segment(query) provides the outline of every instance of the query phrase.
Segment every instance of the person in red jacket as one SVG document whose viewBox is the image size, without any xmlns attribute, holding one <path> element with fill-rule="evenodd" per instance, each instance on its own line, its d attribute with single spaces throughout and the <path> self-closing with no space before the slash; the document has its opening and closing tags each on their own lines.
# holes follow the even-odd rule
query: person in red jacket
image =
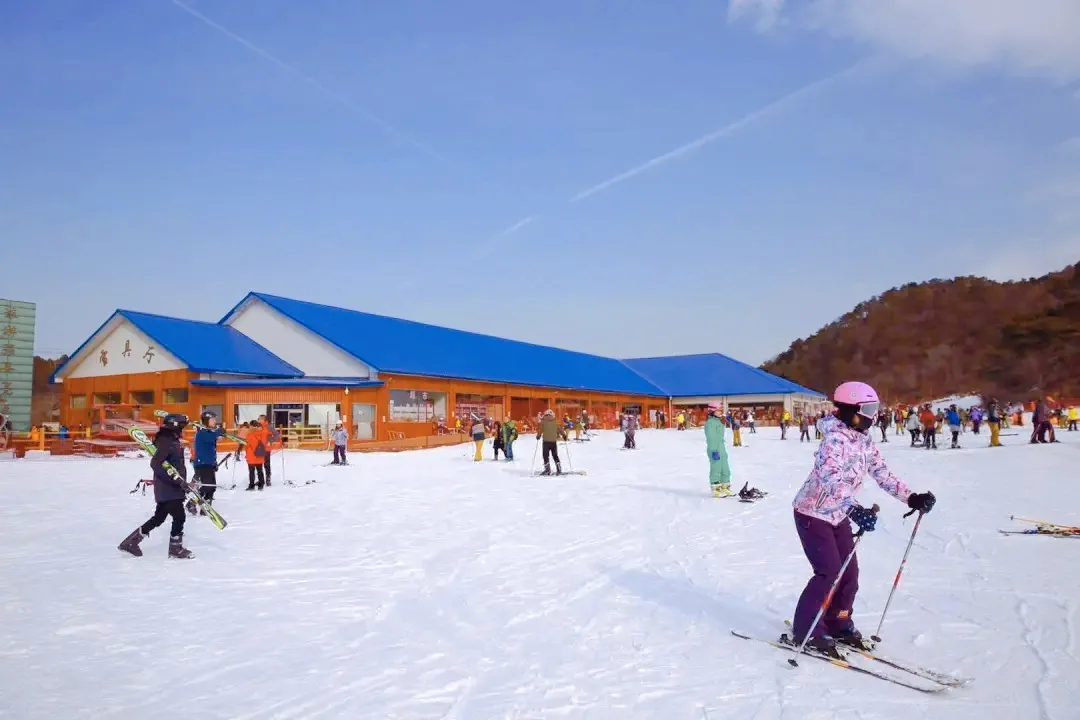
<svg viewBox="0 0 1080 720">
<path fill-rule="evenodd" d="M 249 476 L 249 484 L 246 490 L 263 490 L 265 484 L 270 484 L 264 474 L 264 466 L 268 453 L 266 442 L 266 432 L 257 421 L 250 421 L 248 433 L 244 436 L 245 444 L 245 453 Z"/>
</svg>

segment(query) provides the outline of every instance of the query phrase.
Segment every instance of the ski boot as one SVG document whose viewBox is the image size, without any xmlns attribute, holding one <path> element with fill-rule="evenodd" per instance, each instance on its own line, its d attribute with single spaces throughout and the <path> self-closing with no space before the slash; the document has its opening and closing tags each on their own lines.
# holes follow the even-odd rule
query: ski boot
<svg viewBox="0 0 1080 720">
<path fill-rule="evenodd" d="M 806 649 L 814 653 L 837 659 L 843 659 L 836 642 L 830 635 L 822 635 L 820 636 L 811 638 L 806 645 Z M 784 633 L 780 639 L 780 643 L 798 649 L 802 643 L 801 639 L 797 640 Z"/>
<path fill-rule="evenodd" d="M 860 632 L 854 628 L 837 633 L 833 638 L 836 644 L 846 645 L 855 649 L 868 652 L 873 651 L 874 647 L 873 643 L 863 638 Z"/>
<path fill-rule="evenodd" d="M 563 473 L 563 472 L 561 468 L 561 463 L 556 463 L 556 470 L 555 474 L 560 477 Z"/>
<path fill-rule="evenodd" d="M 246 491 L 254 491 L 256 488 L 254 482 L 252 482 L 247 486 Z"/>
<path fill-rule="evenodd" d="M 194 500 L 189 498 L 186 502 L 185 507 L 187 511 L 190 515 L 198 515 L 198 509 Z"/>
<path fill-rule="evenodd" d="M 122 542 L 117 548 L 128 553 L 140 558 L 143 554 L 139 546 L 140 542 L 145 537 L 142 532 L 139 526 L 126 538 Z"/>
<path fill-rule="evenodd" d="M 712 486 L 712 490 L 714 498 L 724 498 L 729 497 L 735 494 L 730 488 L 730 484 L 717 484 Z"/>
<path fill-rule="evenodd" d="M 182 542 L 182 535 L 170 537 L 168 552 L 168 558 L 188 559 L 194 557 L 193 553 L 189 550 L 183 547 Z"/>
</svg>

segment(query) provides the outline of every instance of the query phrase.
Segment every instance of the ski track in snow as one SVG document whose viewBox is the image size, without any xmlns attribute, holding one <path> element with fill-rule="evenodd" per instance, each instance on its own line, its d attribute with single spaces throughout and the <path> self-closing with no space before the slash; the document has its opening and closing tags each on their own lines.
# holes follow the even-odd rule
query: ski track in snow
<svg viewBox="0 0 1080 720">
<path fill-rule="evenodd" d="M 923 522 L 885 625 L 883 654 L 974 679 L 970 686 L 929 697 L 817 662 L 790 669 L 784 653 L 730 636 L 731 628 L 768 638 L 779 635 L 810 573 L 794 531 L 790 501 L 812 465 L 812 446 L 761 428 L 746 449 L 730 453 L 734 476 L 772 494 L 753 505 L 710 498 L 702 432 L 641 431 L 636 452 L 621 452 L 621 433 L 603 433 L 570 449 L 575 467 L 589 469 L 588 477 L 527 478 L 533 441 L 518 441 L 518 463 L 468 462 L 471 447 L 353 456 L 347 468 L 326 467 L 324 453 L 286 452 L 289 479 L 318 483 L 248 492 L 219 490 L 217 506 L 231 525 L 221 533 L 203 518 L 188 518 L 185 540 L 198 559 L 167 561 L 168 522 L 143 543 L 144 558 L 131 558 L 114 547 L 153 511 L 152 497 L 127 494 L 136 479 L 149 476 L 146 459 L 20 461 L 0 464 L 5 501 L 0 508 L 0 718 L 374 718 L 452 720 L 499 718 L 734 718 L 802 720 L 1062 720 L 1079 717 L 1080 541 L 998 534 L 1013 513 L 1080 525 L 1080 485 L 1074 482 L 1079 434 L 1061 432 L 1062 444 L 1032 447 L 1016 437 L 1001 451 L 982 447 L 988 436 L 963 435 L 964 451 L 923 451 L 894 440 L 880 447 L 891 467 L 916 490 L 933 489 L 940 503 Z M 878 529 L 860 544 L 861 588 L 854 612 L 864 634 L 874 631 L 913 524 L 902 507 L 867 479 L 860 500 L 883 507 Z M 219 474 L 223 487 L 234 481 L 230 469 Z"/>
</svg>

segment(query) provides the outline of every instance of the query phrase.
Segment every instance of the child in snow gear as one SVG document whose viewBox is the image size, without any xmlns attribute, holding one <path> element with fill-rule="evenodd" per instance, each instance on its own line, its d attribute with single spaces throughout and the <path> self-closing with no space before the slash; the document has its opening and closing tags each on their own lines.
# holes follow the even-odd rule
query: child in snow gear
<svg viewBox="0 0 1080 720">
<path fill-rule="evenodd" d="M 509 461 L 514 461 L 513 450 L 513 444 L 518 437 L 518 433 L 516 423 L 509 417 L 503 424 L 502 429 L 505 459 Z"/>
<path fill-rule="evenodd" d="M 732 411 L 728 413 L 727 418 L 728 423 L 732 431 L 733 441 L 733 447 L 742 447 L 741 436 L 741 424 L 738 411 Z"/>
<path fill-rule="evenodd" d="M 557 476 L 562 474 L 561 464 L 558 454 L 557 442 L 560 437 L 564 440 L 568 439 L 567 433 L 558 423 L 552 410 L 548 409 L 544 413 L 540 422 L 536 438 L 542 441 L 542 456 L 544 469 L 541 475 L 546 476 L 551 476 L 550 460 L 554 459 Z"/>
<path fill-rule="evenodd" d="M 750 434 L 756 434 L 756 421 L 752 409 L 747 410 L 746 419 L 747 424 L 749 428 Z"/>
<path fill-rule="evenodd" d="M 956 405 L 953 403 L 945 414 L 945 423 L 949 426 L 951 434 L 951 449 L 960 449 L 959 438 L 961 430 L 961 419 Z"/>
<path fill-rule="evenodd" d="M 338 422 L 331 434 L 331 439 L 334 445 L 333 451 L 334 455 L 331 465 L 347 465 L 347 451 L 348 433 L 345 429 L 342 422 Z"/>
<path fill-rule="evenodd" d="M 721 498 L 730 496 L 734 493 L 730 490 L 731 474 L 726 450 L 725 437 L 725 426 L 723 412 L 720 404 L 711 402 L 708 406 L 708 416 L 705 423 L 705 435 L 707 447 L 707 454 L 710 463 L 709 480 L 712 491 L 714 497 Z"/>
<path fill-rule="evenodd" d="M 888 469 L 877 447 L 866 433 L 872 426 L 880 405 L 877 394 L 870 386 L 860 382 L 847 382 L 837 387 L 833 399 L 838 411 L 818 423 L 824 438 L 816 453 L 814 467 L 793 502 L 795 525 L 805 553 L 815 573 L 799 598 L 794 618 L 793 633 L 796 645 L 809 636 L 808 646 L 821 652 L 835 655 L 837 641 L 865 649 L 861 634 L 855 628 L 851 618 L 852 607 L 858 587 L 858 563 L 853 554 L 852 521 L 871 532 L 875 522 L 872 512 L 860 507 L 854 499 L 868 473 L 881 488 L 899 500 L 928 513 L 934 503 L 930 493 L 915 495 Z M 816 627 L 810 626 L 839 575 L 840 568 L 850 554 L 851 561 L 839 582 L 831 604 Z"/>
<path fill-rule="evenodd" d="M 810 420 L 806 415 L 801 415 L 799 419 L 800 437 L 800 443 L 805 442 L 811 442 L 809 434 Z"/>
<path fill-rule="evenodd" d="M 631 412 L 625 412 L 621 423 L 624 434 L 624 444 L 623 449 L 636 449 L 636 442 L 635 438 L 636 428 L 636 418 Z"/>
<path fill-rule="evenodd" d="M 916 447 L 919 441 L 921 424 L 919 418 L 919 414 L 916 408 L 909 408 L 905 425 L 911 436 L 911 447 Z"/>
<path fill-rule="evenodd" d="M 475 450 L 474 461 L 478 462 L 482 461 L 482 451 L 484 442 L 486 438 L 486 429 L 483 422 L 476 414 L 471 415 L 472 423 L 470 433 L 475 445 Z"/>
<path fill-rule="evenodd" d="M 249 421 L 248 433 L 243 437 L 246 443 L 244 447 L 245 457 L 248 468 L 249 478 L 249 484 L 246 490 L 251 491 L 257 489 L 261 491 L 267 483 L 264 473 L 264 464 L 268 453 L 265 442 L 265 432 L 258 421 Z"/>
<path fill-rule="evenodd" d="M 193 449 L 194 480 L 200 484 L 199 492 L 207 504 L 212 504 L 217 487 L 216 479 L 217 463 L 217 440 L 224 435 L 224 428 L 218 427 L 216 414 L 205 410 L 200 417 L 200 423 L 202 427 L 197 430 L 194 440 Z M 187 503 L 188 513 L 195 514 L 200 512 L 205 516 L 206 510 L 197 508 L 195 502 L 189 499 Z"/>
<path fill-rule="evenodd" d="M 150 462 L 153 473 L 153 484 L 156 506 L 154 515 L 122 541 L 118 548 L 135 556 L 143 556 L 139 544 L 155 528 L 163 524 L 168 516 L 172 518 L 168 557 L 186 559 L 194 555 L 182 545 L 185 520 L 184 499 L 188 489 L 186 485 L 187 474 L 181 437 L 188 420 L 184 415 L 170 414 L 165 417 L 162 425 L 154 439 L 155 453 Z M 183 479 L 182 484 L 175 481 L 164 468 L 164 463 L 169 463 Z"/>
<path fill-rule="evenodd" d="M 505 448 L 502 429 L 502 423 L 496 421 L 493 426 L 493 436 L 494 460 L 498 461 L 499 452 L 503 451 L 505 455 Z"/>
</svg>

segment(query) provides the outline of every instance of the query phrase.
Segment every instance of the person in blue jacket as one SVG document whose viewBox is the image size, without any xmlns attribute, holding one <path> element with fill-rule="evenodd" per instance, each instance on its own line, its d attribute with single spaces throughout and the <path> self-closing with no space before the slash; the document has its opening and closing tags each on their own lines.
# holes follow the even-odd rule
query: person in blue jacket
<svg viewBox="0 0 1080 720">
<path fill-rule="evenodd" d="M 217 462 L 217 440 L 224 435 L 224 429 L 218 426 L 218 420 L 215 412 L 205 411 L 201 415 L 200 422 L 203 427 L 196 432 L 194 440 L 193 459 L 195 481 L 201 485 L 199 491 L 206 503 L 211 504 L 217 487 L 216 478 Z M 206 514 L 206 509 L 197 507 L 194 501 L 189 499 L 187 503 L 187 509 L 189 513 L 194 514 L 199 513 Z"/>
<path fill-rule="evenodd" d="M 960 415 L 956 405 L 953 403 L 945 413 L 945 422 L 950 428 L 952 438 L 951 449 L 956 449 L 960 448 L 959 443 L 959 436 L 962 428 Z"/>
<path fill-rule="evenodd" d="M 187 491 L 187 472 L 181 438 L 183 430 L 188 421 L 184 415 L 170 414 L 163 419 L 163 423 L 154 439 L 155 453 L 150 463 L 153 474 L 153 484 L 156 506 L 154 515 L 141 526 L 136 528 L 117 548 L 136 556 L 143 556 L 139 544 L 155 528 L 161 526 L 170 515 L 172 523 L 167 557 L 186 559 L 194 555 L 182 545 L 185 518 L 184 501 Z M 163 466 L 167 462 L 180 476 L 179 480 L 172 478 Z"/>
</svg>

